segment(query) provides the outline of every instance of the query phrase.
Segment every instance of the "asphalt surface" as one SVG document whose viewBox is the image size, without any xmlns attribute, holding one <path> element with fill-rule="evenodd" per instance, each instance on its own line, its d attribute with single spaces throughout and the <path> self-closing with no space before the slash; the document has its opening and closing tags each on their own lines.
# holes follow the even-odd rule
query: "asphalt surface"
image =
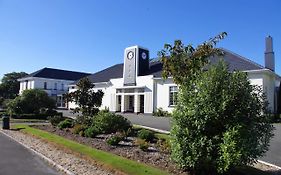
<svg viewBox="0 0 281 175">
<path fill-rule="evenodd" d="M 270 143 L 269 151 L 267 151 L 266 155 L 259 160 L 262 160 L 278 166 L 281 167 L 281 124 L 275 124 L 274 127 L 275 127 L 274 136 L 271 140 Z"/>
<path fill-rule="evenodd" d="M 8 137 L 0 133 L 0 175 L 59 175 L 59 173 L 55 170 L 48 166 L 46 162 L 45 162 L 36 155 L 35 155 L 27 149 L 18 143 L 12 140 Z"/>
</svg>

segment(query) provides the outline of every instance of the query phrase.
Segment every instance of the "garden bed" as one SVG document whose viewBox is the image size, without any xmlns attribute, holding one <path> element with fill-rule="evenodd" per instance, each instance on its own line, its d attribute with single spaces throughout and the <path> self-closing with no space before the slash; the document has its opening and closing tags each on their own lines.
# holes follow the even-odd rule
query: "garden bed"
<svg viewBox="0 0 281 175">
<path fill-rule="evenodd" d="M 118 146 L 113 146 L 106 144 L 106 139 L 113 135 L 109 134 L 101 134 L 94 138 L 89 138 L 74 134 L 68 129 L 61 130 L 57 128 L 50 125 L 43 125 L 39 126 L 32 126 L 34 127 L 63 137 L 77 142 L 83 144 L 108 152 L 130 159 L 135 161 L 145 163 L 149 165 L 152 165 L 161 169 L 168 171 L 173 174 L 186 174 L 186 173 L 177 168 L 175 164 L 170 160 L 170 154 L 161 152 L 157 149 L 156 143 L 151 143 L 147 151 L 142 151 L 139 147 L 134 145 L 135 137 L 130 137 L 125 141 L 121 141 Z"/>
</svg>

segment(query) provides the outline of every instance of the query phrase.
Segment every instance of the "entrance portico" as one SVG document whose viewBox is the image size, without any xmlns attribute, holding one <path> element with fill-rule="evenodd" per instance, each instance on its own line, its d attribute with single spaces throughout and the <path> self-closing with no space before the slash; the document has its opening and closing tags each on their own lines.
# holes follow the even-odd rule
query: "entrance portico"
<svg viewBox="0 0 281 175">
<path fill-rule="evenodd" d="M 144 105 L 145 93 L 144 91 L 145 87 L 140 87 L 132 86 L 134 87 L 129 87 L 117 88 L 116 91 L 116 111 L 119 112 L 127 112 L 140 113 L 144 113 Z"/>
</svg>

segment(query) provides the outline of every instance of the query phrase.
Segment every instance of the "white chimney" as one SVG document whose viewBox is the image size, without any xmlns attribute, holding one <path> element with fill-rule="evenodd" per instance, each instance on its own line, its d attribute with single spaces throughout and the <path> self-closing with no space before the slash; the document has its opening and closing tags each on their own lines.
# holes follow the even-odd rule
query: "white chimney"
<svg viewBox="0 0 281 175">
<path fill-rule="evenodd" d="M 265 68 L 267 68 L 273 71 L 274 73 L 275 69 L 275 61 L 273 49 L 273 38 L 270 36 L 269 36 L 265 38 L 265 58 L 264 56 L 265 62 Z"/>
</svg>

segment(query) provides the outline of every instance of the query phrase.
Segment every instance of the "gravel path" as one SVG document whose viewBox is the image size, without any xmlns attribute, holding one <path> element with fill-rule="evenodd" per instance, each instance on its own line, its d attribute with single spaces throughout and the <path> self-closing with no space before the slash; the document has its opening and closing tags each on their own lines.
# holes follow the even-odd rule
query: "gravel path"
<svg viewBox="0 0 281 175">
<path fill-rule="evenodd" d="M 108 171 L 101 169 L 98 165 L 91 161 L 88 161 L 70 153 L 65 150 L 60 149 L 57 147 L 42 140 L 22 133 L 17 131 L 6 130 L 2 131 L 4 132 L 13 138 L 17 141 L 24 144 L 28 146 L 32 149 L 42 154 L 61 166 L 66 169 L 74 173 L 74 174 L 89 175 L 95 174 L 98 175 L 110 175 L 113 173 Z"/>
</svg>

